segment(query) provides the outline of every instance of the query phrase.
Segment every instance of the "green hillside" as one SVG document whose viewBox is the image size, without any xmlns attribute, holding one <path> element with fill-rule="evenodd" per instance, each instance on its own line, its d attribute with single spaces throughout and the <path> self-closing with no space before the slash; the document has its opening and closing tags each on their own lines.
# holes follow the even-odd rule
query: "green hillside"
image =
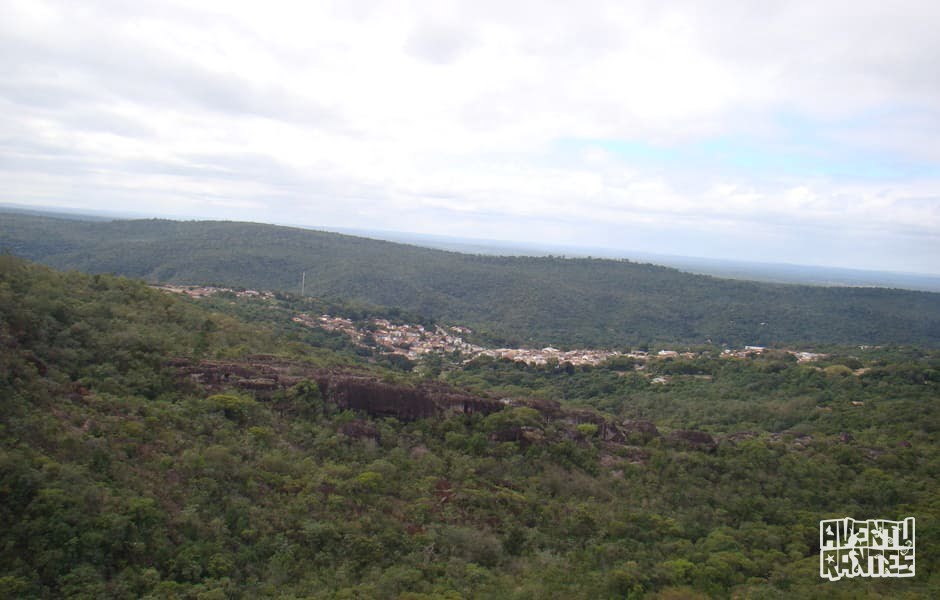
<svg viewBox="0 0 940 600">
<path fill-rule="evenodd" d="M 159 220 L 84 222 L 5 213 L 0 216 L 0 249 L 60 268 L 138 277 L 152 282 L 211 283 L 276 290 L 298 290 L 302 271 L 306 271 L 307 294 L 402 308 L 445 321 L 469 325 L 489 334 L 494 341 L 517 345 L 616 346 L 663 342 L 772 345 L 777 343 L 940 344 L 940 294 L 869 288 L 837 288 L 762 284 L 687 274 L 670 268 L 613 260 L 478 256 L 454 253 L 343 235 L 268 225 L 230 222 L 182 222 Z"/>
<path fill-rule="evenodd" d="M 379 368 L 345 351 L 338 339 L 309 334 L 281 318 L 278 301 L 228 298 L 195 301 L 169 295 L 124 278 L 56 272 L 9 257 L 0 261 L 0 598 L 473 598 L 936 597 L 938 572 L 939 361 L 928 352 L 873 350 L 860 358 L 832 356 L 821 368 L 796 364 L 782 353 L 746 360 L 659 361 L 648 368 L 672 380 L 656 386 L 642 372 L 527 366 L 498 361 L 446 365 L 437 382 Z M 845 516 L 917 519 L 917 578 L 824 581 L 819 578 L 818 520 Z M 387 407 L 424 394 L 464 402 L 468 393 L 449 391 L 441 380 L 520 401 L 509 405 L 479 396 L 488 411 L 399 418 L 372 415 L 370 401 Z M 359 383 L 363 410 L 347 410 L 350 376 Z M 603 406 L 609 413 L 570 409 L 571 404 Z M 255 315 L 249 324 L 233 314 Z"/>
</svg>

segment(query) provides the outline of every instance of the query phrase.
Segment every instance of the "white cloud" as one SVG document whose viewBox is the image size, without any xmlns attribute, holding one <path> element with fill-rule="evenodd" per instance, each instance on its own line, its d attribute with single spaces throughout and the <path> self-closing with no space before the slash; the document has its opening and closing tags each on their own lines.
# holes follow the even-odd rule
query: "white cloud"
<svg viewBox="0 0 940 600">
<path fill-rule="evenodd" d="M 939 6 L 933 2 L 776 2 L 768 3 L 632 2 L 287 2 L 71 3 L 8 1 L 0 28 L 0 178 L 8 202 L 114 208 L 147 206 L 154 213 L 273 220 L 302 218 L 306 224 L 430 230 L 483 237 L 547 235 L 589 244 L 610 226 L 648 229 L 633 240 L 668 240 L 674 252 L 728 253 L 721 236 L 779 238 L 779 261 L 805 256 L 793 250 L 837 229 L 847 240 L 883 240 L 886 260 L 898 268 L 940 249 L 940 161 L 935 140 L 940 127 Z M 558 140 L 625 140 L 674 148 L 708 139 L 743 135 L 790 153 L 809 152 L 816 143 L 832 145 L 850 167 L 858 156 L 887 156 L 909 175 L 884 181 L 846 173 L 828 176 L 751 171 L 745 166 L 710 169 L 677 161 L 653 167 L 586 144 L 579 152 L 559 153 Z M 832 253 L 812 261 L 862 266 L 859 257 Z M 713 250 L 702 246 L 712 230 Z"/>
</svg>

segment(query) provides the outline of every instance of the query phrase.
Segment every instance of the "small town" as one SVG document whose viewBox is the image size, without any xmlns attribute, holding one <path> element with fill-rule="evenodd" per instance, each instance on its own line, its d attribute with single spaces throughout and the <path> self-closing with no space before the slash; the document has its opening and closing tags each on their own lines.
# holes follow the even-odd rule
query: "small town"
<svg viewBox="0 0 940 600">
<path fill-rule="evenodd" d="M 663 349 L 653 353 L 637 350 L 629 352 L 601 349 L 578 349 L 565 351 L 552 347 L 540 348 L 488 348 L 467 342 L 464 337 L 474 333 L 469 327 L 461 326 L 427 328 L 419 324 L 395 324 L 386 319 L 373 319 L 364 325 L 357 324 L 350 319 L 326 314 L 315 316 L 301 313 L 291 319 L 301 325 L 344 333 L 359 345 L 382 347 L 386 353 L 400 355 L 414 361 L 430 353 L 452 354 L 456 353 L 466 361 L 482 356 L 537 365 L 569 363 L 574 366 L 597 366 L 612 358 L 625 357 L 634 359 L 639 369 L 649 358 L 668 359 L 682 358 L 693 359 L 697 357 L 697 353 Z M 274 299 L 274 292 L 250 289 L 240 290 L 219 286 L 167 285 L 152 286 L 167 292 L 186 295 L 192 298 L 204 298 L 223 293 L 230 293 L 240 298 Z M 725 358 L 743 358 L 763 354 L 767 349 L 761 346 L 749 345 L 740 350 L 724 349 L 721 356 Z M 786 349 L 786 353 L 794 355 L 799 363 L 810 362 L 825 358 L 825 354 Z"/>
<path fill-rule="evenodd" d="M 670 350 L 660 350 L 653 354 L 642 351 L 623 352 L 601 349 L 578 349 L 566 351 L 551 347 L 539 349 L 521 348 L 488 348 L 469 343 L 462 337 L 473 333 L 469 327 L 457 326 L 446 328 L 437 326 L 432 330 L 418 324 L 394 324 L 385 319 L 373 319 L 363 326 L 346 318 L 327 315 L 313 316 L 306 314 L 300 314 L 292 318 L 294 322 L 310 327 L 318 327 L 331 331 L 343 332 L 358 344 L 383 347 L 386 352 L 403 356 L 413 360 L 430 353 L 457 353 L 467 361 L 479 356 L 485 356 L 536 365 L 569 363 L 574 366 L 597 366 L 614 357 L 628 357 L 642 363 L 653 357 L 661 359 L 676 358 L 696 359 L 696 353 Z M 724 349 L 722 356 L 728 358 L 744 358 L 765 353 L 766 348 L 758 346 L 747 346 L 742 350 Z M 816 361 L 826 355 L 792 350 L 785 350 L 800 362 Z"/>
<path fill-rule="evenodd" d="M 232 293 L 241 298 L 254 298 L 269 299 L 274 298 L 274 293 L 267 291 L 260 291 L 249 289 L 237 291 L 231 288 L 211 286 L 194 286 L 172 285 L 157 285 L 152 287 L 171 293 L 182 294 L 194 298 L 203 298 L 222 293 Z"/>
</svg>

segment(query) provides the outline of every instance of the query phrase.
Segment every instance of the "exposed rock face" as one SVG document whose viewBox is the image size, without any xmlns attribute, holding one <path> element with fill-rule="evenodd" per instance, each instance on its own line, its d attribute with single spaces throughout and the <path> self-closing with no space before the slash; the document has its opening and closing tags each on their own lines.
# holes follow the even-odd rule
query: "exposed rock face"
<svg viewBox="0 0 940 600">
<path fill-rule="evenodd" d="M 501 442 L 507 442 L 520 441 L 524 439 L 524 435 L 522 427 L 516 426 L 511 427 L 494 432 L 489 435 L 489 439 L 492 441 Z"/>
<path fill-rule="evenodd" d="M 494 432 L 489 435 L 489 440 L 497 442 L 518 442 L 522 447 L 526 447 L 530 445 L 544 442 L 545 438 L 544 434 L 536 428 L 523 426 L 512 426 Z"/>
<path fill-rule="evenodd" d="M 439 383 L 427 383 L 415 386 L 386 382 L 370 375 L 348 371 L 331 371 L 314 369 L 302 363 L 268 356 L 253 356 L 241 361 L 191 361 L 187 359 L 174 359 L 167 364 L 183 378 L 212 393 L 235 387 L 253 392 L 261 399 L 275 392 L 288 389 L 303 379 L 315 380 L 324 398 L 342 409 L 360 410 L 374 416 L 389 416 L 404 420 L 411 420 L 440 415 L 450 412 L 489 414 L 505 407 L 497 400 L 470 394 Z"/>
<path fill-rule="evenodd" d="M 376 427 L 367 421 L 359 420 L 355 420 L 345 424 L 340 428 L 340 432 L 350 438 L 363 439 L 371 439 L 376 441 L 380 441 L 380 432 Z"/>
<path fill-rule="evenodd" d="M 240 388 L 257 391 L 273 391 L 278 389 L 278 383 L 275 379 L 267 378 L 254 378 L 240 380 L 236 383 Z"/>
<path fill-rule="evenodd" d="M 413 388 L 387 383 L 367 377 L 344 374 L 336 374 L 324 373 L 317 376 L 316 381 L 324 397 L 341 408 L 346 409 L 360 410 L 374 416 L 391 416 L 404 420 L 412 420 L 437 414 L 436 406 L 431 398 L 426 395 L 420 394 Z"/>
<path fill-rule="evenodd" d="M 812 436 L 808 435 L 798 435 L 793 439 L 792 443 L 792 447 L 796 449 L 805 449 L 813 440 Z"/>
<path fill-rule="evenodd" d="M 624 453 L 624 459 L 633 464 L 648 464 L 651 455 L 650 451 L 644 448 L 636 447 L 627 447 Z"/>
<path fill-rule="evenodd" d="M 759 433 L 755 431 L 742 431 L 729 434 L 724 438 L 731 443 L 735 443 L 752 439 L 755 439 L 759 437 Z"/>
<path fill-rule="evenodd" d="M 595 412 L 583 409 L 566 410 L 564 419 L 567 423 L 575 425 L 580 424 L 593 424 L 599 427 L 606 422 L 603 416 Z"/>
<path fill-rule="evenodd" d="M 597 437 L 603 441 L 621 444 L 627 441 L 626 435 L 623 429 L 617 424 L 606 421 L 598 425 Z"/>
<path fill-rule="evenodd" d="M 717 448 L 717 442 L 711 435 L 705 432 L 692 430 L 677 430 L 668 434 L 667 439 L 670 444 L 676 447 L 707 452 L 714 452 Z"/>
<path fill-rule="evenodd" d="M 381 381 L 372 377 L 346 373 L 327 373 L 319 373 L 315 379 L 324 397 L 341 408 L 359 410 L 375 416 L 392 416 L 402 420 L 412 420 L 440 415 L 448 412 L 488 414 L 502 409 L 503 405 L 494 399 L 476 396 L 439 384 L 425 384 L 415 387 Z"/>
<path fill-rule="evenodd" d="M 559 402 L 553 400 L 533 398 L 525 398 L 523 399 L 511 399 L 507 402 L 509 406 L 522 406 L 535 409 L 545 417 L 551 419 L 559 417 L 565 412 Z"/>
<path fill-rule="evenodd" d="M 654 439 L 662 437 L 655 424 L 649 421 L 641 420 L 627 420 L 622 423 L 621 427 L 627 438 L 644 443 L 648 443 Z"/>
<path fill-rule="evenodd" d="M 651 421 L 629 420 L 622 423 L 614 422 L 591 410 L 565 408 L 556 401 L 541 399 L 498 399 L 472 394 L 438 382 L 426 382 L 415 386 L 385 380 L 361 371 L 316 369 L 302 362 L 259 354 L 240 360 L 216 360 L 194 361 L 183 358 L 170 360 L 166 365 L 175 370 L 180 378 L 202 392 L 217 393 L 236 388 L 249 391 L 262 401 L 292 387 L 303 380 L 315 381 L 325 401 L 343 409 L 349 409 L 380 417 L 393 417 L 405 421 L 452 414 L 489 414 L 510 407 L 523 406 L 536 409 L 544 420 L 564 423 L 564 437 L 588 444 L 587 435 L 577 430 L 577 425 L 590 424 L 598 427 L 591 437 L 612 447 L 623 448 L 625 444 L 646 444 L 662 435 Z M 500 442 L 517 442 L 524 445 L 546 443 L 545 433 L 538 427 L 515 426 L 491 433 L 490 440 Z M 710 434 L 694 431 L 676 431 L 668 438 L 675 447 L 712 451 L 718 446 Z M 349 438 L 379 440 L 379 431 L 366 421 L 352 421 L 342 427 L 341 432 Z M 645 462 L 642 457 L 630 462 Z"/>
<path fill-rule="evenodd" d="M 609 421 L 602 415 L 593 411 L 580 409 L 560 412 L 566 423 L 573 425 L 586 424 L 592 424 L 597 426 L 596 437 L 602 441 L 623 444 L 629 441 L 640 441 L 645 443 L 660 435 L 655 425 L 647 421 L 627 421 L 621 424 Z M 575 434 L 574 439 L 580 439 Z"/>
<path fill-rule="evenodd" d="M 167 366 L 175 368 L 181 377 L 186 377 L 195 383 L 212 391 L 219 391 L 226 387 L 240 386 L 241 382 L 256 379 L 262 379 L 278 381 L 278 371 L 271 366 L 264 363 L 209 360 L 194 362 L 187 359 L 175 359 L 168 361 Z"/>
</svg>

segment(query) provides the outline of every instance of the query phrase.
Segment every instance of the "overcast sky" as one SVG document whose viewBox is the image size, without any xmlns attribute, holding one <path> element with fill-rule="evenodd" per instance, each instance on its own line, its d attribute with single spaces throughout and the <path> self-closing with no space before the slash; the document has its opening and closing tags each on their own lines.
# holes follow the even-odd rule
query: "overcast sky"
<svg viewBox="0 0 940 600">
<path fill-rule="evenodd" d="M 0 0 L 0 202 L 205 218 L 224 218 L 310 226 L 369 228 L 739 259 L 940 273 L 940 3 L 935 0 L 768 2 L 495 1 L 361 2 L 198 1 L 170 2 Z"/>
</svg>

